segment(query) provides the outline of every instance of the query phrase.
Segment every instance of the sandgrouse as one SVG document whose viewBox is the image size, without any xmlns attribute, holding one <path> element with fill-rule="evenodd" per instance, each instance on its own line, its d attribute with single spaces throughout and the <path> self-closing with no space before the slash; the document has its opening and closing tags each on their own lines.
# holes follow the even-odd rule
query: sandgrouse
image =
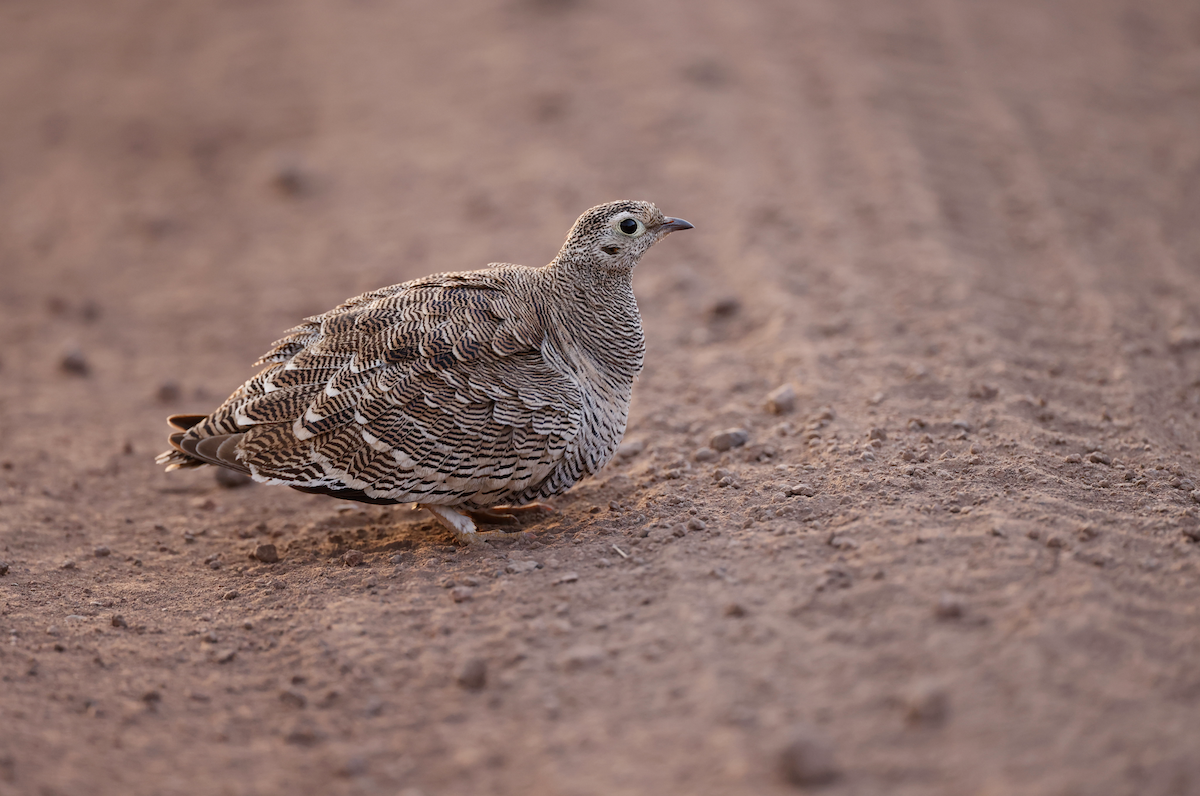
<svg viewBox="0 0 1200 796">
<path fill-rule="evenodd" d="M 633 383 L 643 365 L 644 337 L 631 282 L 632 270 L 649 247 L 671 232 L 693 228 L 687 221 L 664 216 L 651 202 L 619 201 L 591 208 L 578 218 L 556 258 L 544 269 L 498 263 L 481 270 L 437 274 L 363 294 L 290 330 L 255 365 L 266 366 L 209 415 L 177 415 L 167 419 L 178 431 L 169 437 L 172 448 L 156 459 L 169 470 L 213 464 L 246 473 L 261 482 L 370 503 L 415 503 L 429 510 L 462 542 L 477 538 L 472 515 L 496 517 L 486 509 L 520 505 L 564 492 L 581 478 L 598 472 L 614 454 L 626 427 Z"/>
</svg>

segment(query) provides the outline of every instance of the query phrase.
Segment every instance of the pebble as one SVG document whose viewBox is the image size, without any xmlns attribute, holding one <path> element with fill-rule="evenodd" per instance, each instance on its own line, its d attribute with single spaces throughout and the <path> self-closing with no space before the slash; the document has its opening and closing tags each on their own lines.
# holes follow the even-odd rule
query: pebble
<svg viewBox="0 0 1200 796">
<path fill-rule="evenodd" d="M 1111 456 L 1098 451 L 1089 454 L 1087 458 L 1089 462 L 1107 465 L 1111 465 L 1112 461 Z"/>
<path fill-rule="evenodd" d="M 226 600 L 231 600 L 235 599 L 239 596 L 239 592 L 235 589 L 230 589 L 225 591 L 221 595 L 221 599 Z"/>
<path fill-rule="evenodd" d="M 96 557 L 106 557 L 111 555 L 111 551 L 109 547 L 102 545 L 94 547 L 93 554 Z"/>
<path fill-rule="evenodd" d="M 256 546 L 251 556 L 261 562 L 271 564 L 279 561 L 279 557 L 276 545 L 268 543 L 269 544 L 260 544 Z"/>
<path fill-rule="evenodd" d="M 737 428 L 732 428 L 719 432 L 712 437 L 708 446 L 717 451 L 722 452 L 745 445 L 749 439 L 749 433 L 745 429 Z"/>
<path fill-rule="evenodd" d="M 562 575 L 553 582 L 555 585 L 560 584 L 573 583 L 578 581 L 579 577 L 576 572 L 569 572 Z"/>
<path fill-rule="evenodd" d="M 452 599 L 456 603 L 460 603 L 472 600 L 476 589 L 465 586 L 458 586 L 451 589 L 449 593 Z"/>
<path fill-rule="evenodd" d="M 511 574 L 520 574 L 530 572 L 538 568 L 538 562 L 531 560 L 524 561 L 512 561 L 505 566 L 505 571 Z"/>
<path fill-rule="evenodd" d="M 250 484 L 253 480 L 249 475 L 233 470 L 222 467 L 216 469 L 214 477 L 216 483 L 222 488 L 231 489 L 238 488 Z"/>
<path fill-rule="evenodd" d="M 295 689 L 286 689 L 281 692 L 279 696 L 280 701 L 285 705 L 297 709 L 303 709 L 307 703 L 306 695 Z"/>
<path fill-rule="evenodd" d="M 800 787 L 808 787 L 824 785 L 836 779 L 839 773 L 834 759 L 833 748 L 828 739 L 814 728 L 803 725 L 792 728 L 790 739 L 781 751 L 779 758 L 781 772 L 785 780 L 791 784 Z"/>
<path fill-rule="evenodd" d="M 128 624 L 122 615 L 114 614 L 111 619 L 111 623 L 112 627 L 125 629 L 128 628 Z"/>
<path fill-rule="evenodd" d="M 156 399 L 161 403 L 168 404 L 177 402 L 181 397 L 181 389 L 179 383 L 172 381 L 168 381 L 160 384 L 156 391 Z"/>
<path fill-rule="evenodd" d="M 343 565 L 347 567 L 356 567 L 362 565 L 365 561 L 365 556 L 361 551 L 355 550 L 347 550 L 340 558 Z"/>
<path fill-rule="evenodd" d="M 566 671 L 573 672 L 593 667 L 603 663 L 607 656 L 601 648 L 591 645 L 579 645 L 566 650 L 562 660 L 562 665 Z"/>
<path fill-rule="evenodd" d="M 621 443 L 617 449 L 616 456 L 620 459 L 630 459 L 635 457 L 644 451 L 646 446 L 644 440 L 634 440 Z"/>
<path fill-rule="evenodd" d="M 785 493 L 789 495 L 811 497 L 815 495 L 815 490 L 810 484 L 802 483 L 785 489 Z"/>
<path fill-rule="evenodd" d="M 8 574 L 10 566 L 7 562 L 0 561 L 0 576 Z"/>
<path fill-rule="evenodd" d="M 1082 457 L 1078 454 L 1069 454 L 1063 458 L 1064 463 L 1075 464 L 1082 462 Z"/>
<path fill-rule="evenodd" d="M 888 436 L 885 430 L 881 428 L 876 427 L 869 429 L 868 435 L 868 439 L 871 440 L 887 441 Z"/>
<path fill-rule="evenodd" d="M 745 617 L 748 613 L 744 606 L 738 603 L 730 603 L 725 606 L 723 613 L 725 617 L 740 618 Z"/>
<path fill-rule="evenodd" d="M 706 523 L 702 520 L 698 518 L 690 518 L 686 525 L 687 529 L 693 531 L 702 531 L 706 529 Z"/>
<path fill-rule="evenodd" d="M 768 393 L 766 404 L 768 411 L 774 414 L 785 414 L 794 411 L 797 398 L 796 392 L 791 384 L 785 384 Z"/>
<path fill-rule="evenodd" d="M 87 376 L 90 372 L 90 366 L 84 354 L 79 349 L 73 349 L 64 353 L 60 359 L 59 366 L 62 371 L 71 375 L 78 376 Z"/>
<path fill-rule="evenodd" d="M 697 450 L 693 455 L 693 459 L 698 462 L 708 462 L 713 461 L 719 458 L 719 453 L 711 447 L 703 446 Z"/>
<path fill-rule="evenodd" d="M 1185 537 L 1195 542 L 1200 542 L 1200 526 L 1194 525 L 1183 528 L 1182 531 Z"/>
<path fill-rule="evenodd" d="M 947 692 L 940 685 L 930 682 L 922 682 L 913 686 L 902 699 L 906 722 L 913 726 L 935 727 L 940 726 L 946 722 L 949 712 L 949 698 Z"/>
<path fill-rule="evenodd" d="M 1189 494 L 1191 498 L 1194 502 L 1200 503 L 1200 489 L 1192 490 Z M 0 569 L 0 574 L 3 574 L 4 569 Z"/>
<path fill-rule="evenodd" d="M 943 592 L 939 597 L 934 610 L 936 617 L 940 619 L 957 619 L 962 617 L 964 613 L 964 604 L 960 598 L 948 592 Z"/>
<path fill-rule="evenodd" d="M 485 687 L 487 678 L 487 661 L 481 658 L 471 658 L 465 662 L 458 672 L 457 681 L 461 687 L 469 691 L 479 691 Z"/>
</svg>

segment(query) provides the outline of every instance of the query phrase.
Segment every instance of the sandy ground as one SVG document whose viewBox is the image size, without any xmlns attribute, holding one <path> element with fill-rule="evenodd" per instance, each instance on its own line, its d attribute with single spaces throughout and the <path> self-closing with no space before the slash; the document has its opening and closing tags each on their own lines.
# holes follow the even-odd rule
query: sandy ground
<svg viewBox="0 0 1200 796">
<path fill-rule="evenodd" d="M 788 794 L 1200 794 L 1200 464 L 1200 13 L 1194 3 L 1130 0 L 869 2 L 865 0 L 381 2 L 4 2 L 0 10 L 0 794 Z M 649 346 L 622 456 L 511 538 L 461 550 L 427 516 L 262 487 L 222 488 L 211 471 L 161 473 L 167 413 L 207 411 L 252 373 L 248 365 L 294 322 L 369 288 L 494 261 L 546 263 L 581 210 L 612 198 L 648 198 L 697 227 L 655 247 L 635 275 Z M 748 443 L 708 459 L 711 436 L 730 427 L 748 431 Z M 767 394 L 790 383 L 795 407 L 773 414 Z M 273 543 L 277 564 L 249 557 Z"/>
</svg>

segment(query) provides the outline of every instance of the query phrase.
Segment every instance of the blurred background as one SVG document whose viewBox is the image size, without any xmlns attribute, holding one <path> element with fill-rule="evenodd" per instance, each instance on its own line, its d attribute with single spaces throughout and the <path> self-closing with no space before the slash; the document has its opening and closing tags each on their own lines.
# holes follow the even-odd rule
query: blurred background
<svg viewBox="0 0 1200 796">
<path fill-rule="evenodd" d="M 696 229 L 657 246 L 634 276 L 649 341 L 629 437 L 647 444 L 627 468 L 638 491 L 624 499 L 654 518 L 683 483 L 712 498 L 711 468 L 692 463 L 711 433 L 741 425 L 771 461 L 713 500 L 714 525 L 746 529 L 741 584 L 791 599 L 771 578 L 833 578 L 824 565 L 843 567 L 845 595 L 827 614 L 752 606 L 745 628 L 730 641 L 701 623 L 659 668 L 632 671 L 610 709 L 600 695 L 593 719 L 608 729 L 570 738 L 558 765 L 534 749 L 508 751 L 508 769 L 475 758 L 414 764 L 406 775 L 377 780 L 392 793 L 415 769 L 455 792 L 768 792 L 789 786 L 758 755 L 796 717 L 817 722 L 839 743 L 845 793 L 1196 793 L 1195 446 L 1200 443 L 1200 5 L 1172 0 L 5 0 L 0 4 L 0 551 L 68 601 L 61 559 L 94 543 L 144 545 L 138 566 L 159 554 L 160 513 L 212 518 L 181 501 L 210 500 L 211 473 L 174 474 L 153 466 L 171 412 L 208 411 L 251 374 L 250 363 L 302 318 L 365 290 L 496 261 L 541 265 L 552 259 L 575 218 L 591 205 L 630 197 L 691 221 Z M 20 759 L 73 762 L 43 781 L 72 792 L 94 770 L 124 761 L 101 731 L 81 733 L 65 707 L 40 712 L 45 697 L 90 680 L 89 662 L 53 681 L 43 651 L 46 602 L 6 602 L 18 651 L 43 657 L 41 681 L 20 672 L 22 716 L 42 716 L 48 731 Z M 163 713 L 142 740 L 174 761 L 173 740 L 200 738 L 201 763 L 179 764 L 179 793 L 189 777 L 238 761 L 239 696 Z M 758 518 L 779 490 L 774 477 L 816 485 L 804 528 L 850 526 L 860 544 L 816 545 L 813 562 L 779 556 L 775 535 L 797 534 Z M 230 789 L 320 782 L 327 793 L 367 786 L 299 746 L 282 747 L 290 768 L 269 766 Z M 229 524 L 272 511 L 333 512 L 285 489 L 220 497 Z M 928 607 L 943 588 L 975 594 L 976 635 L 949 633 Z M 440 663 L 421 676 L 374 661 L 395 693 L 431 694 L 426 715 L 440 716 Z M 212 595 L 199 563 L 187 575 L 162 553 L 155 587 L 145 592 Z M 558 742 L 543 709 L 508 703 L 505 732 Z M 934 690 L 929 704 L 896 698 L 888 677 L 936 671 L 947 691 Z M 241 688 L 291 671 L 266 655 L 237 674 Z M 796 401 L 792 420 L 764 413 L 769 390 L 791 383 Z M 560 670 L 539 668 L 525 682 L 558 687 L 562 710 L 571 712 Z M 176 660 L 148 635 L 128 665 Z M 376 736 L 394 747 L 425 742 L 403 721 Z M 614 645 L 611 616 L 568 640 Z M 653 606 L 694 606 L 661 575 Z M 690 627 L 691 614 L 664 615 L 658 631 Z M 923 558 L 907 546 L 956 538 Z M 647 463 L 686 474 L 664 486 Z M 511 599 L 546 604 L 555 599 L 527 588 Z M 119 675 L 136 704 L 142 675 Z M 950 693 L 949 734 L 937 693 Z"/>
</svg>

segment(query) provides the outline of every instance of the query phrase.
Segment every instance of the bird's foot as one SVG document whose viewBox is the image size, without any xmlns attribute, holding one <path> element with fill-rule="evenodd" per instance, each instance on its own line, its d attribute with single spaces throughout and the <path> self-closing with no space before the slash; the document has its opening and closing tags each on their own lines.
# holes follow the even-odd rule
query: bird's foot
<svg viewBox="0 0 1200 796">
<path fill-rule="evenodd" d="M 536 502 L 519 506 L 510 506 L 504 505 L 486 509 L 475 509 L 465 511 L 475 522 L 506 525 L 518 524 L 518 516 L 536 512 L 557 513 L 556 509 L 546 504 Z"/>
</svg>

